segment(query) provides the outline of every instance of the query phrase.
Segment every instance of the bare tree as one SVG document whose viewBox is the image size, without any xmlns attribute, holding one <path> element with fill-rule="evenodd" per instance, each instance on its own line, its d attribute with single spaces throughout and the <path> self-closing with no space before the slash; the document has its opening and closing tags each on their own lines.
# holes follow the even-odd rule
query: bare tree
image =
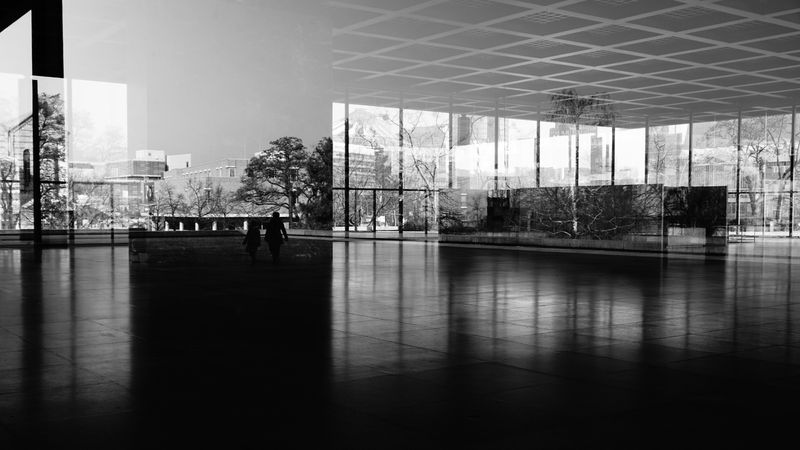
<svg viewBox="0 0 800 450">
<path fill-rule="evenodd" d="M 211 212 L 211 198 L 210 194 L 212 189 L 211 183 L 208 179 L 202 180 L 194 178 L 186 178 L 185 190 L 188 208 L 189 212 L 198 218 L 203 217 Z"/>
<path fill-rule="evenodd" d="M 552 109 L 548 115 L 548 119 L 559 123 L 574 125 L 575 129 L 575 157 L 573 195 L 573 233 L 576 237 L 578 233 L 577 200 L 577 190 L 579 183 L 579 165 L 580 147 L 579 138 L 581 125 L 607 126 L 613 124 L 615 117 L 615 112 L 607 94 L 595 94 L 588 96 L 581 96 L 573 89 L 565 89 L 555 94 L 550 97 Z"/>
</svg>

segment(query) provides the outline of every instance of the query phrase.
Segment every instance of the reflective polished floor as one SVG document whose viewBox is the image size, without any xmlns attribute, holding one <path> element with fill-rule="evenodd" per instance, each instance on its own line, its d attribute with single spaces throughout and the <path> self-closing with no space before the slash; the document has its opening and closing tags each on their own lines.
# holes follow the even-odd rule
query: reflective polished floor
<svg viewBox="0 0 800 450">
<path fill-rule="evenodd" d="M 722 448 L 770 448 L 793 436 L 800 399 L 800 307 L 799 262 L 792 258 L 727 257 L 724 261 L 460 247 L 420 242 L 356 241 L 319 243 L 333 246 L 331 264 L 288 260 L 278 267 L 267 263 L 266 252 L 252 268 L 244 257 L 215 265 L 152 266 L 128 263 L 127 247 L 80 247 L 72 249 L 0 249 L 0 448 L 190 448 L 201 444 L 229 448 Z"/>
</svg>

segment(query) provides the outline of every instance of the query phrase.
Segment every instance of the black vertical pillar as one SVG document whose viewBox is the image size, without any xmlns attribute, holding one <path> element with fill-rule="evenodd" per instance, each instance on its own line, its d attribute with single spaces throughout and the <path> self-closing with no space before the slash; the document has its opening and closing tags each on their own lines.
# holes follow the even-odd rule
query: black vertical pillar
<svg viewBox="0 0 800 450">
<path fill-rule="evenodd" d="M 615 134 L 616 128 L 614 124 L 612 126 L 611 157 L 611 179 L 610 181 L 612 186 L 615 185 L 615 170 L 616 168 L 615 163 L 616 159 L 615 148 L 615 144 L 616 138 Z"/>
<path fill-rule="evenodd" d="M 498 194 L 499 188 L 499 110 L 498 103 L 499 102 L 495 101 L 494 116 L 494 186 L 495 196 L 499 195 Z"/>
<path fill-rule="evenodd" d="M 740 219 L 740 195 L 741 157 L 741 129 L 742 115 L 741 110 L 739 110 L 737 120 L 737 141 L 736 145 L 737 153 L 736 176 L 735 185 L 735 195 L 736 199 L 735 206 L 735 221 L 737 228 L 737 233 L 739 233 Z"/>
<path fill-rule="evenodd" d="M 650 143 L 649 134 L 649 118 L 645 118 L 645 141 L 644 164 L 644 184 L 649 184 L 649 147 Z"/>
<path fill-rule="evenodd" d="M 31 100 L 32 112 L 32 163 L 33 203 L 34 244 L 41 244 L 42 240 L 42 224 L 41 183 L 41 163 L 40 140 L 39 117 L 38 84 L 38 80 L 32 80 L 32 96 Z"/>
<path fill-rule="evenodd" d="M 404 135 L 403 106 L 402 99 L 399 109 L 399 161 L 398 184 L 398 231 L 402 237 L 403 232 L 404 212 L 403 204 L 404 196 L 404 180 L 403 176 L 404 166 L 404 150 L 403 146 L 404 142 Z"/>
<path fill-rule="evenodd" d="M 795 156 L 796 136 L 796 105 L 792 105 L 790 145 L 790 186 L 789 193 L 790 191 L 789 208 L 789 220 L 790 224 L 789 233 L 789 237 L 793 237 L 794 221 L 794 206 L 795 184 L 795 175 L 796 165 L 795 161 L 796 155 Z"/>
<path fill-rule="evenodd" d="M 32 75 L 56 78 L 64 78 L 63 46 L 63 23 L 62 0 L 31 0 L 32 54 Z"/>
<path fill-rule="evenodd" d="M 377 221 L 376 223 L 377 217 L 377 190 L 373 188 L 372 193 L 372 221 L 373 235 L 375 235 L 377 230 Z"/>
<path fill-rule="evenodd" d="M 344 227 L 346 235 L 349 231 L 349 203 L 350 189 L 349 185 L 350 177 L 350 168 L 349 164 L 350 160 L 349 154 L 350 147 L 349 128 L 350 130 L 349 115 L 349 98 L 346 98 L 344 106 L 345 110 L 344 133 Z"/>
<path fill-rule="evenodd" d="M 689 114 L 689 123 L 688 146 L 688 167 L 687 186 L 692 187 L 693 158 L 693 114 L 691 111 Z"/>
<path fill-rule="evenodd" d="M 454 183 L 454 160 L 453 137 L 453 110 L 452 99 L 449 104 L 448 117 L 448 188 L 452 190 Z"/>
<path fill-rule="evenodd" d="M 541 186 L 540 158 L 541 152 L 541 134 L 540 125 L 541 121 L 537 119 L 536 123 L 536 127 L 535 154 L 535 184 L 537 188 Z"/>
</svg>

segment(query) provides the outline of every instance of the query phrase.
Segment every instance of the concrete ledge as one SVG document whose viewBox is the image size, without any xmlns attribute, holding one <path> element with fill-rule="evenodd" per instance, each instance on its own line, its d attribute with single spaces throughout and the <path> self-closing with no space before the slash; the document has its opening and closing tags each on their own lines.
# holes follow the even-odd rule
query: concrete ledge
<svg viewBox="0 0 800 450">
<path fill-rule="evenodd" d="M 512 245 L 537 247 L 591 250 L 605 250 L 643 252 L 671 252 L 712 255 L 727 255 L 727 246 L 724 238 L 704 238 L 700 240 L 695 237 L 689 238 L 670 236 L 666 239 L 667 250 L 662 250 L 662 238 L 658 236 L 633 236 L 629 239 L 612 240 L 564 239 L 528 235 L 521 233 L 474 233 L 470 234 L 439 234 L 439 242 L 492 245 Z"/>
<path fill-rule="evenodd" d="M 250 263 L 250 258 L 242 243 L 244 236 L 242 231 L 174 231 L 162 232 L 130 231 L 129 260 L 133 263 L 144 263 L 154 265 L 216 265 L 227 264 L 246 265 Z M 319 264 L 330 263 L 332 256 L 331 242 L 329 241 L 290 235 L 290 241 L 282 246 L 281 257 L 282 264 Z M 262 245 L 258 251 L 257 261 L 263 263 L 272 261 L 262 234 Z"/>
</svg>

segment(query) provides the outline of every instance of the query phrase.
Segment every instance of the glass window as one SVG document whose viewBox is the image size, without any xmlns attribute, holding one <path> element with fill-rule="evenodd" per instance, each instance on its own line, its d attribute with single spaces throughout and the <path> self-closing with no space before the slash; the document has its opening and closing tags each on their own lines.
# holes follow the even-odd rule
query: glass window
<svg viewBox="0 0 800 450">
<path fill-rule="evenodd" d="M 617 128 L 615 134 L 615 184 L 621 185 L 632 184 L 644 184 L 645 139 L 645 127 L 638 128 Z"/>
<path fill-rule="evenodd" d="M 499 149 L 499 173 L 501 189 L 512 189 L 536 187 L 536 132 L 537 122 L 532 120 L 510 119 L 501 119 L 500 126 Z"/>
<path fill-rule="evenodd" d="M 458 113 L 453 116 L 453 126 L 455 169 L 454 187 L 460 189 L 485 190 L 494 189 L 495 172 L 494 168 L 495 154 L 495 130 L 494 117 Z"/>
<path fill-rule="evenodd" d="M 403 114 L 403 127 L 404 139 L 403 143 L 404 159 L 404 187 L 408 189 L 422 189 L 433 190 L 447 186 L 447 167 L 449 148 L 449 115 L 445 112 L 439 112 L 404 109 Z"/>
<path fill-rule="evenodd" d="M 728 116 L 708 117 L 696 117 L 693 126 L 693 138 L 692 185 L 697 186 L 727 186 L 730 193 L 736 190 L 737 144 L 737 134 L 738 122 L 737 118 Z"/>
<path fill-rule="evenodd" d="M 581 126 L 580 155 L 580 185 L 608 185 L 611 181 L 611 157 L 612 135 L 612 127 L 608 126 Z"/>
<path fill-rule="evenodd" d="M 688 186 L 688 160 L 689 156 L 688 135 L 688 116 L 684 122 L 651 125 L 649 131 L 649 182 L 669 186 Z M 665 119 L 664 122 L 671 122 L 671 119 Z"/>
<path fill-rule="evenodd" d="M 540 162 L 541 186 L 546 187 L 574 185 L 574 144 L 575 137 L 574 126 L 570 126 L 560 123 L 542 121 L 540 125 L 541 129 Z"/>
</svg>

